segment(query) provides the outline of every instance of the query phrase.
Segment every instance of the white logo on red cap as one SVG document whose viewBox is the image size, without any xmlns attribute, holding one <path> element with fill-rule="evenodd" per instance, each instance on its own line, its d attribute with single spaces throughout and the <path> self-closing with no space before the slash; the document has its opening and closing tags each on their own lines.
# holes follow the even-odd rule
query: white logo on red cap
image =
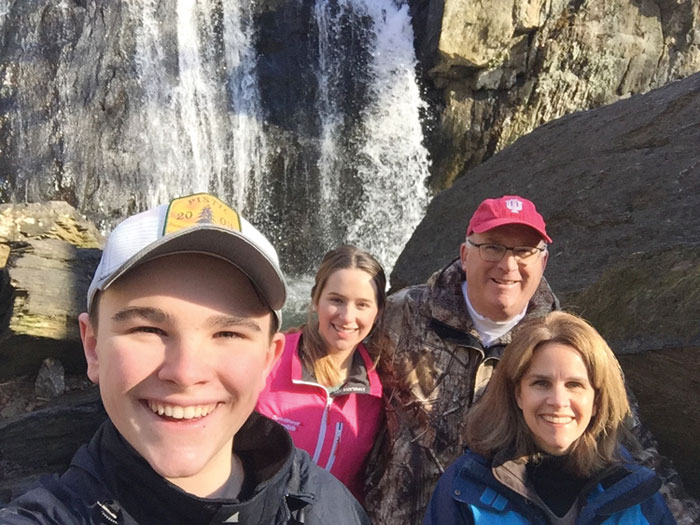
<svg viewBox="0 0 700 525">
<path fill-rule="evenodd" d="M 517 199 L 508 199 L 505 203 L 507 208 L 513 213 L 519 213 L 523 208 L 523 203 L 521 200 Z"/>
</svg>

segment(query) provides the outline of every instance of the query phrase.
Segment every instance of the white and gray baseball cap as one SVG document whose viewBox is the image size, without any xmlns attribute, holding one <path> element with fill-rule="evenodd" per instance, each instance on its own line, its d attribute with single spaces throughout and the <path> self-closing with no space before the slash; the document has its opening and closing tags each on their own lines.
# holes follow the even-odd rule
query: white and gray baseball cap
<svg viewBox="0 0 700 525">
<path fill-rule="evenodd" d="M 266 303 L 276 315 L 279 327 L 281 323 L 281 311 L 286 299 L 286 287 L 284 277 L 280 269 L 277 253 L 271 243 L 254 227 L 234 210 L 214 196 L 202 193 L 175 199 L 168 204 L 161 205 L 127 218 L 116 226 L 107 239 L 100 262 L 88 290 L 87 301 L 88 311 L 92 308 L 96 293 L 105 289 L 130 270 L 146 262 L 163 256 L 181 253 L 198 253 L 210 255 L 228 261 L 246 275 Z"/>
</svg>

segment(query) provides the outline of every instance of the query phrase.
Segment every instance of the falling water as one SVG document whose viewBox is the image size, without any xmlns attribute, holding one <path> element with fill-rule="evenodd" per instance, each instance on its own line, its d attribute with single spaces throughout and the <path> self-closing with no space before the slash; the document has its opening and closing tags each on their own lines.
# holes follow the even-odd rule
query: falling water
<svg viewBox="0 0 700 525">
<path fill-rule="evenodd" d="M 228 73 L 228 96 L 232 108 L 231 117 L 231 149 L 234 162 L 230 185 L 220 180 L 220 185 L 225 188 L 224 193 L 237 195 L 237 209 L 244 209 L 246 200 L 253 219 L 264 213 L 266 205 L 263 192 L 265 164 L 267 157 L 267 143 L 264 131 L 259 89 L 255 70 L 256 56 L 252 15 L 249 10 L 250 2 L 232 2 L 223 9 L 224 43 L 226 66 Z"/>
<path fill-rule="evenodd" d="M 4 194 L 13 200 L 67 199 L 107 229 L 124 216 L 186 193 L 211 190 L 233 204 L 276 242 L 286 273 L 298 276 L 311 274 L 325 251 L 344 242 L 354 243 L 374 253 L 389 270 L 421 215 L 426 203 L 427 153 L 423 146 L 419 114 L 423 106 L 416 83 L 412 28 L 407 6 L 388 0 L 307 0 L 289 3 L 245 2 L 241 0 L 180 0 L 165 4 L 157 0 L 129 0 L 97 6 L 62 1 L 27 15 L 16 2 L 0 1 L 0 30 L 27 20 L 28 27 L 3 33 L 6 55 L 0 59 L 5 116 L 0 133 L 0 177 Z M 296 23 L 283 38 L 279 32 Z"/>
<path fill-rule="evenodd" d="M 362 125 L 364 139 L 358 155 L 358 175 L 363 189 L 361 211 L 355 218 L 348 231 L 348 241 L 364 245 L 388 267 L 392 266 L 422 216 L 428 197 L 425 181 L 428 176 L 429 165 L 427 151 L 424 147 L 419 113 L 423 105 L 415 78 L 415 58 L 413 46 L 413 35 L 407 4 L 397 9 L 391 1 L 382 2 L 363 0 L 362 5 L 372 17 L 372 28 L 376 40 L 370 67 L 372 80 L 369 90 L 369 103 L 363 112 Z"/>
<path fill-rule="evenodd" d="M 428 198 L 425 182 L 429 166 L 427 152 L 422 143 L 423 138 L 419 113 L 423 105 L 415 78 L 416 61 L 413 46 L 413 32 L 407 5 L 398 6 L 391 0 L 316 0 L 314 11 L 319 30 L 319 90 L 318 105 L 321 124 L 321 153 L 319 164 L 323 208 L 319 212 L 328 218 L 325 224 L 333 224 L 338 218 L 347 220 L 344 241 L 365 247 L 390 269 L 421 217 Z M 355 116 L 353 133 L 348 134 L 343 121 L 343 103 L 356 93 L 346 93 L 348 70 L 350 75 L 364 74 L 364 105 Z M 339 206 L 343 181 L 339 175 L 347 164 L 353 164 L 360 189 L 352 198 L 356 201 Z M 367 29 L 358 36 L 366 47 L 367 63 L 354 68 L 353 58 L 362 53 L 347 47 L 354 41 L 347 36 L 348 28 L 358 33 L 358 27 Z M 346 215 L 338 217 L 341 208 Z"/>
<path fill-rule="evenodd" d="M 259 97 L 254 75 L 255 57 L 251 27 L 251 14 L 238 2 L 229 2 L 215 8 L 214 3 L 191 0 L 178 0 L 176 11 L 176 56 L 169 57 L 168 39 L 159 1 L 129 1 L 129 9 L 137 25 L 136 65 L 143 94 L 141 118 L 136 120 L 141 136 L 147 137 L 148 150 L 149 195 L 148 206 L 165 201 L 174 195 L 192 192 L 211 191 L 226 196 L 239 209 L 251 216 L 260 200 L 260 188 L 264 179 L 265 140 L 260 122 Z M 219 17 L 223 27 L 221 42 L 211 41 Z M 217 53 L 222 50 L 226 70 L 223 75 Z"/>
</svg>

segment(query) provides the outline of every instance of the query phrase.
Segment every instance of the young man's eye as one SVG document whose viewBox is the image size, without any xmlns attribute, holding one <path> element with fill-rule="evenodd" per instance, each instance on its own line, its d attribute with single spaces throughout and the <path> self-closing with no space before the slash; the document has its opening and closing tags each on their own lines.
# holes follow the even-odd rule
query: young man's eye
<svg viewBox="0 0 700 525">
<path fill-rule="evenodd" d="M 133 332 L 144 333 L 150 333 L 158 335 L 166 335 L 165 331 L 162 329 L 157 327 L 151 326 L 138 326 L 132 330 Z"/>
<path fill-rule="evenodd" d="M 236 339 L 241 338 L 243 337 L 241 333 L 237 332 L 229 331 L 223 331 L 215 334 L 216 339 L 217 338 L 228 339 Z"/>
</svg>

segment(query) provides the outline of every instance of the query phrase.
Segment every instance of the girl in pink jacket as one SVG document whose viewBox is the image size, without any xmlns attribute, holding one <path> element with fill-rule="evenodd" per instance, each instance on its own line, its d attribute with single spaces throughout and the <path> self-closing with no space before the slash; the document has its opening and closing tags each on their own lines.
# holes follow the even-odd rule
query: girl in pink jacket
<svg viewBox="0 0 700 525">
<path fill-rule="evenodd" d="M 257 410 L 287 427 L 297 447 L 308 452 L 317 464 L 328 470 L 344 483 L 361 503 L 364 498 L 364 470 L 367 457 L 384 419 L 382 388 L 372 360 L 362 342 L 369 334 L 384 303 L 386 279 L 381 266 L 370 254 L 353 246 L 341 246 L 326 254 L 316 275 L 307 323 L 300 330 L 286 334 L 286 344 L 282 357 L 268 377 L 267 384 L 259 398 Z"/>
</svg>

